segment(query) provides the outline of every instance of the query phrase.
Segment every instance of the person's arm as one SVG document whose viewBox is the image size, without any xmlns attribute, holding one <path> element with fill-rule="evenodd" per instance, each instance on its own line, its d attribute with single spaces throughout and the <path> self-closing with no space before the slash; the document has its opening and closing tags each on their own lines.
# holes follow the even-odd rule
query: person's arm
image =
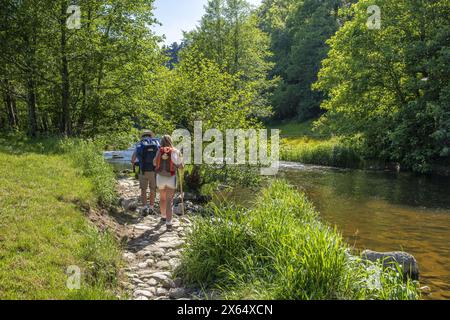
<svg viewBox="0 0 450 320">
<path fill-rule="evenodd" d="M 177 157 L 177 159 L 176 159 L 178 163 L 176 165 L 177 168 L 181 168 L 182 170 L 184 168 L 183 157 L 181 153 L 182 152 L 178 150 L 176 151 Z"/>
<path fill-rule="evenodd" d="M 131 163 L 134 164 L 135 164 L 137 156 L 136 151 L 137 150 L 135 150 L 132 155 L 131 159 Z"/>
</svg>

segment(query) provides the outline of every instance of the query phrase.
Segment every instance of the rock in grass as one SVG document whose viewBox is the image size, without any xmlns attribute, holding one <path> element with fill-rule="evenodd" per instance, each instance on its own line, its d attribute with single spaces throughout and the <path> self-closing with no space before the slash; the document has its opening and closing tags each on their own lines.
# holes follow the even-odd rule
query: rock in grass
<svg viewBox="0 0 450 320">
<path fill-rule="evenodd" d="M 156 296 L 161 297 L 166 297 L 168 294 L 168 290 L 163 288 L 157 288 L 156 292 Z"/>
<path fill-rule="evenodd" d="M 166 289 L 170 289 L 175 288 L 175 284 L 173 280 L 169 279 L 164 279 L 166 280 L 161 281 L 162 287 Z"/>
<path fill-rule="evenodd" d="M 169 291 L 169 298 L 175 300 L 181 299 L 182 298 L 186 296 L 186 290 L 183 288 L 174 288 Z"/>
<path fill-rule="evenodd" d="M 382 253 L 369 250 L 365 250 L 360 257 L 364 260 L 373 261 L 371 262 L 381 261 L 384 267 L 392 267 L 394 263 L 399 264 L 402 268 L 404 278 L 409 277 L 414 280 L 419 280 L 419 269 L 418 264 L 415 258 L 411 254 L 404 252 L 390 252 Z"/>
</svg>

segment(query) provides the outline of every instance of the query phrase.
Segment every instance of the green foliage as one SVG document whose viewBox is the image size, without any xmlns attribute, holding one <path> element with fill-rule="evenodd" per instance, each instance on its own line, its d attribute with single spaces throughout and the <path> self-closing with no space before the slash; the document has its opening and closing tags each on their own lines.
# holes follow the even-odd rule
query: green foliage
<svg viewBox="0 0 450 320">
<path fill-rule="evenodd" d="M 280 122 L 273 122 L 268 124 L 268 127 L 272 129 L 279 129 L 282 138 L 297 138 L 306 137 L 314 139 L 321 140 L 330 138 L 330 136 L 318 131 L 314 128 L 314 120 L 311 120 L 303 122 L 290 121 Z"/>
<path fill-rule="evenodd" d="M 297 118 L 301 120 L 309 119 L 320 115 L 320 104 L 323 98 L 322 93 L 313 91 L 310 86 L 317 80 L 317 75 L 321 66 L 321 62 L 326 56 L 329 48 L 325 42 L 339 29 L 338 11 L 347 1 L 332 0 L 320 1 L 313 0 L 295 1 L 278 0 L 264 2 L 260 10 L 262 15 L 263 27 L 271 33 L 272 41 L 272 49 L 275 53 L 276 65 L 274 75 L 282 77 L 282 81 L 275 91 L 272 99 L 277 119 L 284 119 Z"/>
<path fill-rule="evenodd" d="M 105 206 L 115 204 L 117 200 L 117 196 L 115 188 L 115 175 L 110 165 L 105 162 L 102 152 L 104 144 L 102 140 L 95 141 L 87 140 L 49 137 L 38 139 L 31 139 L 24 135 L 16 134 L 0 137 L 0 151 L 17 155 L 28 154 L 59 155 L 64 158 L 64 162 L 71 164 L 79 170 L 81 174 L 90 179 L 93 187 L 93 191 L 96 196 L 98 203 Z"/>
<path fill-rule="evenodd" d="M 104 159 L 100 148 L 95 143 L 91 141 L 70 139 L 62 140 L 61 147 L 67 158 L 69 160 L 76 166 L 82 170 L 83 175 L 89 178 L 93 184 L 93 190 L 97 197 L 100 204 L 104 206 L 111 206 L 117 202 L 117 195 L 115 187 L 116 182 L 114 173 L 111 167 Z"/>
<path fill-rule="evenodd" d="M 216 196 L 218 189 L 225 187 L 231 188 L 240 187 L 259 187 L 264 179 L 260 174 L 260 168 L 256 166 L 244 166 L 246 165 L 215 167 L 204 165 L 201 169 L 202 183 L 203 181 L 201 192 L 208 195 Z"/>
<path fill-rule="evenodd" d="M 400 162 L 403 167 L 419 172 L 430 172 L 433 163 L 449 157 L 450 135 L 449 85 L 450 69 L 448 61 L 450 47 L 447 40 L 450 33 L 450 26 L 448 19 L 450 8 L 447 1 L 418 1 L 408 0 L 392 1 L 382 0 L 374 2 L 363 0 L 342 13 L 351 17 L 329 41 L 331 49 L 320 73 L 315 88 L 326 93 L 328 97 L 321 106 L 328 111 L 319 123 L 335 134 L 350 136 L 361 135 L 365 143 L 366 157 Z M 382 11 L 382 24 L 380 30 L 370 30 L 366 25 L 368 18 L 367 7 L 376 3 Z"/>
<path fill-rule="evenodd" d="M 160 93 L 155 95 L 160 97 L 158 104 L 162 117 L 169 122 L 193 132 L 194 121 L 203 121 L 204 130 L 215 128 L 221 130 L 229 128 L 247 128 L 258 124 L 258 115 L 262 112 L 268 112 L 267 108 L 256 107 L 253 103 L 258 95 L 258 91 L 253 86 L 242 81 L 239 76 L 230 74 L 221 70 L 219 65 L 203 57 L 199 52 L 190 52 L 185 54 L 184 58 L 174 70 L 163 70 L 158 76 L 156 87 L 161 88 Z M 171 127 L 167 127 L 163 132 L 170 132 Z"/>
<path fill-rule="evenodd" d="M 85 232 L 85 238 L 80 253 L 79 251 L 80 258 L 87 262 L 84 272 L 85 281 L 97 286 L 108 284 L 112 287 L 117 287 L 118 283 L 117 278 L 119 270 L 122 264 L 121 249 L 118 245 L 117 241 L 112 234 L 100 232 L 94 227 L 89 227 Z"/>
<path fill-rule="evenodd" d="M 340 141 L 339 139 L 334 138 L 324 141 L 319 141 L 304 139 L 296 139 L 284 140 L 281 150 L 281 160 L 300 162 L 306 164 L 312 164 L 344 168 L 362 168 L 363 164 L 363 160 L 357 148 L 349 143 Z"/>
<path fill-rule="evenodd" d="M 344 168 L 363 168 L 364 164 L 361 148 L 361 143 L 354 139 L 346 139 L 330 136 L 318 131 L 314 126 L 314 120 L 304 122 L 297 122 L 273 123 L 268 127 L 280 129 L 282 138 L 281 143 L 280 154 L 281 160 L 299 162 L 303 163 Z"/>
<path fill-rule="evenodd" d="M 197 29 L 185 34 L 185 42 L 187 46 L 182 55 L 198 55 L 212 61 L 218 66 L 220 71 L 233 75 L 237 75 L 241 82 L 238 86 L 245 86 L 248 90 L 258 92 L 252 97 L 253 111 L 258 117 L 265 117 L 269 116 L 268 107 L 269 90 L 275 85 L 275 81 L 268 80 L 268 73 L 273 65 L 269 60 L 271 53 L 269 49 L 270 42 L 268 35 L 261 30 L 258 25 L 259 21 L 256 15 L 247 1 L 243 0 L 210 0 L 205 8 L 206 12 Z"/>
<path fill-rule="evenodd" d="M 133 0 L 103 1 L 82 0 L 75 2 L 81 8 L 81 29 L 68 29 L 65 24 L 71 14 L 66 13 L 71 2 L 65 1 L 30 0 L 29 1 L 2 1 L 0 13 L 1 23 L 0 39 L 2 46 L 0 53 L 0 90 L 11 102 L 7 114 L 10 124 L 33 135 L 39 132 L 83 135 L 92 137 L 100 133 L 122 132 L 130 129 L 132 125 L 146 127 L 152 124 L 158 118 L 157 111 L 149 101 L 146 89 L 152 83 L 152 74 L 158 66 L 163 65 L 164 59 L 158 47 L 158 38 L 154 36 L 149 26 L 155 23 L 153 15 L 153 0 Z M 12 115 L 17 118 L 17 123 L 11 120 Z"/>
<path fill-rule="evenodd" d="M 419 296 L 414 284 L 409 281 L 405 284 L 399 272 L 379 272 L 379 276 L 373 277 L 373 270 L 380 270 L 377 265 L 369 268 L 358 259 L 348 255 L 348 249 L 338 233 L 320 221 L 317 213 L 304 195 L 299 194 L 284 182 L 277 181 L 263 191 L 253 208 L 248 211 L 233 207 L 215 207 L 213 218 L 197 218 L 188 237 L 187 245 L 183 253 L 181 266 L 177 272 L 189 283 L 204 286 L 208 289 L 219 289 L 222 296 L 231 299 L 417 299 Z"/>
</svg>

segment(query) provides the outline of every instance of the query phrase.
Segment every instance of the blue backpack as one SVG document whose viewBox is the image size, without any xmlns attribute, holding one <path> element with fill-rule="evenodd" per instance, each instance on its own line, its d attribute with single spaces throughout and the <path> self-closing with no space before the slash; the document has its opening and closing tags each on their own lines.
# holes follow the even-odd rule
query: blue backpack
<svg viewBox="0 0 450 320">
<path fill-rule="evenodd" d="M 150 138 L 143 138 L 136 148 L 136 155 L 139 162 L 140 172 L 142 173 L 155 171 L 155 166 L 153 165 L 153 161 L 160 147 L 160 143 L 158 139 Z"/>
</svg>

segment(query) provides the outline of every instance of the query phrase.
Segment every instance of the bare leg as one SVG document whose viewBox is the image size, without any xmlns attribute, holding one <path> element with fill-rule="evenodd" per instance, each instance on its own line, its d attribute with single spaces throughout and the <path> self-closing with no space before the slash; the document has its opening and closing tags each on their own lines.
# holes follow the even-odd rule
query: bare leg
<svg viewBox="0 0 450 320">
<path fill-rule="evenodd" d="M 151 172 L 149 178 L 150 197 L 149 201 L 151 206 L 153 207 L 155 202 L 156 192 L 157 187 L 156 184 L 156 176 L 155 172 Z"/>
<path fill-rule="evenodd" d="M 161 216 L 164 218 L 166 218 L 166 210 L 167 206 L 166 201 L 166 189 L 160 189 L 160 208 Z"/>
<path fill-rule="evenodd" d="M 172 221 L 173 212 L 172 211 L 173 204 L 173 200 L 175 193 L 175 191 L 176 190 L 167 188 L 166 191 L 166 213 L 167 221 L 170 222 Z"/>
<path fill-rule="evenodd" d="M 150 196 L 149 203 L 150 201 L 150 206 L 154 206 L 156 195 L 156 190 L 152 190 L 151 188 L 150 192 Z"/>
<path fill-rule="evenodd" d="M 141 188 L 141 200 L 143 205 L 146 206 L 147 204 L 147 190 L 143 188 Z"/>
</svg>

